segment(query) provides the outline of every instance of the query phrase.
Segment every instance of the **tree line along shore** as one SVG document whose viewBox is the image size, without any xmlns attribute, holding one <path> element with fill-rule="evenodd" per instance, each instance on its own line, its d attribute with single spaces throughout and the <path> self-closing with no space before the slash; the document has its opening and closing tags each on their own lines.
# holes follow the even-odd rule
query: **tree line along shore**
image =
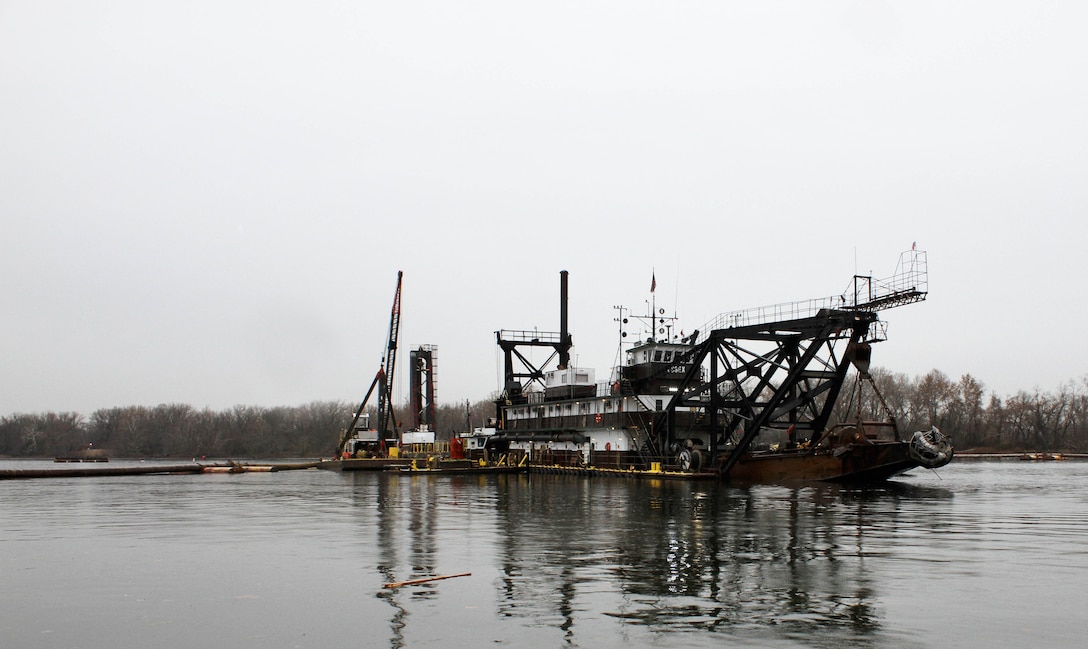
<svg viewBox="0 0 1088 649">
<path fill-rule="evenodd" d="M 116 457 L 151 458 L 229 457 L 300 458 L 331 456 L 357 405 L 341 401 L 322 401 L 296 406 L 269 407 L 240 405 L 224 410 L 198 409 L 181 403 L 99 409 L 88 416 L 73 412 L 17 413 L 0 418 L 0 457 L 57 457 L 85 448 L 101 449 Z M 953 440 L 958 451 L 1002 452 L 1039 451 L 1078 453 L 1088 452 L 1088 377 L 1066 383 L 1053 391 L 1021 391 L 1005 397 L 986 391 L 984 384 L 968 373 L 955 380 L 937 369 L 917 378 L 876 367 L 871 376 L 903 434 L 936 426 Z M 470 430 L 494 415 L 494 397 L 472 403 L 437 405 L 435 427 L 440 440 Z M 860 405 L 864 419 L 883 419 L 886 413 L 877 395 L 863 390 Z M 859 401 L 847 394 L 845 386 L 836 411 L 837 421 L 854 419 Z M 400 422 L 410 421 L 405 406 L 394 410 Z"/>
</svg>

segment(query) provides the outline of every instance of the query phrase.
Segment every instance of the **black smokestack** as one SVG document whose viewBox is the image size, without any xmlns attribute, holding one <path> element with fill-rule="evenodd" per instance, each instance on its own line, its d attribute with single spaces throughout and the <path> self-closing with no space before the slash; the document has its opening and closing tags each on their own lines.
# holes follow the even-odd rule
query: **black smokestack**
<svg viewBox="0 0 1088 649">
<path fill-rule="evenodd" d="M 560 272 L 561 279 L 560 332 L 560 343 L 557 349 L 559 356 L 559 369 L 567 369 L 569 362 L 569 350 L 571 346 L 570 336 L 568 330 L 568 271 L 564 270 Z"/>
</svg>

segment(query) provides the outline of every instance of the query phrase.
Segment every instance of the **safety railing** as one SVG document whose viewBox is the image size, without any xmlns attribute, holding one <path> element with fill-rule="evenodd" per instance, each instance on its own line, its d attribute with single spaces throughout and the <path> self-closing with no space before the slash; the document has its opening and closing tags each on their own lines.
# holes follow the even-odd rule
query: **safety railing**
<svg viewBox="0 0 1088 649">
<path fill-rule="evenodd" d="M 557 332 L 517 330 L 500 330 L 496 332 L 498 339 L 502 341 L 524 343 L 536 343 L 557 344 L 562 342 L 562 338 L 561 333 Z"/>
<path fill-rule="evenodd" d="M 766 324 L 813 317 L 823 310 L 829 309 L 874 311 L 924 300 L 928 292 L 927 252 L 913 249 L 901 254 L 895 273 L 888 278 L 875 279 L 870 276 L 855 276 L 846 290 L 839 295 L 771 305 L 720 314 L 701 327 L 696 343 L 702 342 L 715 330 Z"/>
</svg>

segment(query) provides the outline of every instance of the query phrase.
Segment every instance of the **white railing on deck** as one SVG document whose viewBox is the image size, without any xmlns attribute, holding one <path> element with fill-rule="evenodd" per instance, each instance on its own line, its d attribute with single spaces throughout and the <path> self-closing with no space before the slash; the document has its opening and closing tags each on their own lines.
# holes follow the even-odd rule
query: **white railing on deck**
<svg viewBox="0 0 1088 649">
<path fill-rule="evenodd" d="M 874 279 L 869 276 L 855 276 L 845 291 L 839 295 L 794 302 L 788 302 L 720 314 L 700 328 L 696 343 L 702 343 L 715 330 L 764 324 L 813 317 L 824 309 L 863 310 L 878 310 L 925 299 L 928 289 L 927 257 L 925 252 L 912 249 L 901 254 L 895 274 L 886 279 Z"/>
</svg>

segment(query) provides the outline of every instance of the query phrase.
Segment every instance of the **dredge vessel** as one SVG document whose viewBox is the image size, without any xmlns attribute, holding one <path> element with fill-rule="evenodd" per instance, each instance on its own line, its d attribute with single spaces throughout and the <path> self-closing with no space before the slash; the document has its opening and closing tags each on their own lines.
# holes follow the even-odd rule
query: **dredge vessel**
<svg viewBox="0 0 1088 649">
<path fill-rule="evenodd" d="M 917 467 L 937 468 L 952 460 L 952 443 L 935 428 L 903 437 L 868 372 L 872 344 L 884 340 L 886 328 L 877 311 L 924 300 L 927 294 L 927 261 L 925 252 L 912 249 L 902 254 L 896 272 L 887 280 L 855 275 L 848 291 L 836 296 L 724 314 L 687 336 L 675 333 L 675 320 L 659 308 L 637 318 L 620 309 L 621 333 L 633 320 L 648 324 L 650 335 L 632 344 L 621 343 L 624 361 L 601 380 L 593 369 L 571 366 L 572 337 L 567 326 L 568 272 L 560 272 L 560 331 L 497 330 L 495 338 L 504 358 L 504 383 L 492 422 L 456 441 L 469 458 L 509 457 L 535 471 L 705 477 L 718 477 L 740 482 L 777 482 L 797 480 L 880 481 Z M 886 414 L 884 420 L 861 420 L 861 392 L 867 386 L 874 391 Z M 853 417 L 843 417 L 835 405 L 853 402 L 842 393 L 849 374 L 853 376 L 859 408 Z M 539 367 L 531 360 L 533 347 L 551 353 Z"/>
</svg>

